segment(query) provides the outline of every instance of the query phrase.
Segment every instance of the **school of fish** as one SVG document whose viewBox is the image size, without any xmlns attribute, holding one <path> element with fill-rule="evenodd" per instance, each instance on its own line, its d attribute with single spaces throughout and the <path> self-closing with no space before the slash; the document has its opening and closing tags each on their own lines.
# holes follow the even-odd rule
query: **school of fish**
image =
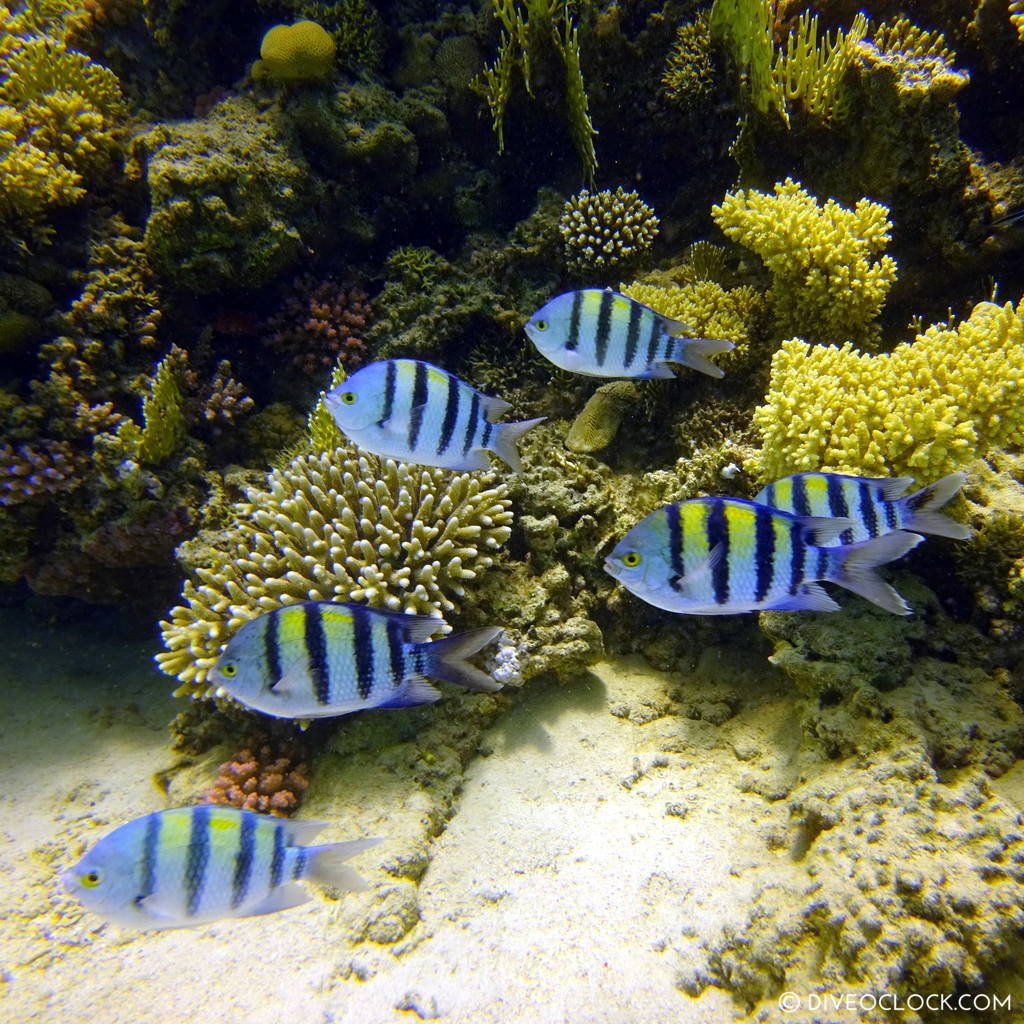
<svg viewBox="0 0 1024 1024">
<path fill-rule="evenodd" d="M 836 611 L 839 606 L 820 584 L 834 583 L 895 614 L 910 614 L 908 604 L 875 570 L 918 546 L 927 534 L 966 540 L 971 531 L 937 511 L 957 494 L 966 477 L 956 472 L 907 496 L 912 478 L 879 479 L 811 471 L 776 480 L 749 500 L 714 495 L 670 504 L 642 518 L 614 547 L 603 563 L 609 574 L 642 601 L 675 613 L 717 615 L 766 610 Z M 324 823 L 283 821 L 232 808 L 200 805 L 151 813 L 115 828 L 61 876 L 65 887 L 86 909 L 122 926 L 144 929 L 174 928 L 289 909 L 310 899 L 301 881 L 317 881 L 352 891 L 366 884 L 344 861 L 383 840 L 366 839 L 309 846 Z M 266 611 L 235 630 L 210 674 L 220 694 L 270 716 L 303 720 L 434 702 L 441 696 L 428 677 L 480 692 L 496 691 L 501 685 L 467 660 L 501 635 L 500 626 L 430 640 L 444 624 L 440 619 L 383 611 L 345 602 L 311 601 Z M 518 440 L 544 418 L 501 424 L 510 403 L 484 394 L 441 368 L 419 360 L 398 358 L 373 362 L 325 394 L 326 405 L 340 430 L 356 445 L 378 456 L 460 471 L 487 470 L 491 453 L 519 472 Z M 689 337 L 686 326 L 610 289 L 589 288 L 558 295 L 527 320 L 524 331 L 542 356 L 563 370 L 594 377 L 673 378 L 675 363 L 719 379 L 724 372 L 709 359 L 734 347 L 730 341 Z"/>
</svg>

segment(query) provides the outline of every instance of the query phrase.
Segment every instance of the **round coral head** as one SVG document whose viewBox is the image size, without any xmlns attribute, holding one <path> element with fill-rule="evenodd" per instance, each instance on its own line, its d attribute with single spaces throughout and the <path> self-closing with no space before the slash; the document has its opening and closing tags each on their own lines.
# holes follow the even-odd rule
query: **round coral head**
<svg viewBox="0 0 1024 1024">
<path fill-rule="evenodd" d="M 291 25 L 277 25 L 268 30 L 261 43 L 261 60 L 256 69 L 258 73 L 268 76 L 280 82 L 306 82 L 324 79 L 330 74 L 337 49 L 333 38 L 323 27 L 312 21 L 304 20 Z"/>
</svg>

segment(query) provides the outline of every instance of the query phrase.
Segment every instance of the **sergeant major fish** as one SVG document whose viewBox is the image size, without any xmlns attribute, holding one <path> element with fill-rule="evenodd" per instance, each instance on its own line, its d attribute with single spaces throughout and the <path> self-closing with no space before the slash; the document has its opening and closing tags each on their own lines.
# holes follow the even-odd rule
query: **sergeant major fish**
<svg viewBox="0 0 1024 1024">
<path fill-rule="evenodd" d="M 376 455 L 424 465 L 457 470 L 483 470 L 491 468 L 486 452 L 492 451 L 518 473 L 522 466 L 515 442 L 545 418 L 500 424 L 495 421 L 511 407 L 508 402 L 487 396 L 446 371 L 425 362 L 409 359 L 376 361 L 360 369 L 325 396 L 326 405 L 341 431 L 359 446 Z"/>
<path fill-rule="evenodd" d="M 78 898 L 85 909 L 120 925 L 142 929 L 165 929 L 199 925 L 224 918 L 257 916 L 301 905 L 311 897 L 297 881 L 310 880 L 349 890 L 367 889 L 364 879 L 342 862 L 382 841 L 374 838 L 314 846 L 307 845 L 326 824 L 312 821 L 287 821 L 231 807 L 201 805 L 155 812 L 128 822 L 99 840 L 75 865 L 60 875 L 66 890 Z"/>
<path fill-rule="evenodd" d="M 910 609 L 896 591 L 875 574 L 872 569 L 900 557 L 924 539 L 918 534 L 899 531 L 852 545 L 824 546 L 852 524 L 851 520 L 797 516 L 738 498 L 706 497 L 671 504 L 645 517 L 624 536 L 605 561 L 605 569 L 631 592 L 649 604 L 669 611 L 694 614 L 728 614 L 766 609 L 832 611 L 840 607 L 817 583 L 826 580 L 840 585 L 897 614 L 909 614 Z"/>
<path fill-rule="evenodd" d="M 367 708 L 398 708 L 437 700 L 441 694 L 422 677 L 430 675 L 476 691 L 496 691 L 502 687 L 492 677 L 464 661 L 493 640 L 502 630 L 498 627 L 487 627 L 429 642 L 428 638 L 444 624 L 437 618 L 384 611 L 349 603 L 320 601 L 289 605 L 263 614 L 241 626 L 231 638 L 211 674 L 211 682 L 240 703 L 272 716 L 302 719 L 338 716 Z"/>
<path fill-rule="evenodd" d="M 526 323 L 525 331 L 539 352 L 558 367 L 583 375 L 620 378 L 671 378 L 676 376 L 667 363 L 683 364 L 715 378 L 723 377 L 724 371 L 706 357 L 735 348 L 732 341 L 685 337 L 686 326 L 633 299 L 607 289 L 584 289 L 556 296 L 534 313 Z"/>
<path fill-rule="evenodd" d="M 956 495 L 966 478 L 964 473 L 953 473 L 909 495 L 902 496 L 913 481 L 911 477 L 889 478 L 869 478 L 829 473 L 809 472 L 785 477 L 764 487 L 752 500 L 797 515 L 849 517 L 854 524 L 830 543 L 848 544 L 878 536 L 900 529 L 958 539 L 968 539 L 973 535 L 968 527 L 952 520 L 938 510 Z"/>
</svg>

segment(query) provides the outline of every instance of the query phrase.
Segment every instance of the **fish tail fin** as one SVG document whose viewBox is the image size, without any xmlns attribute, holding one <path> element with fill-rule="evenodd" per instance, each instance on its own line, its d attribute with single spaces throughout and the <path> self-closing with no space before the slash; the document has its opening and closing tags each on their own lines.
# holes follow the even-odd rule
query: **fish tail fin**
<svg viewBox="0 0 1024 1024">
<path fill-rule="evenodd" d="M 827 549 L 834 555 L 829 580 L 861 596 L 882 608 L 895 614 L 908 615 L 912 611 L 903 598 L 873 570 L 902 556 L 923 540 L 921 535 L 900 530 L 858 543 Z"/>
<path fill-rule="evenodd" d="M 502 687 L 490 675 L 473 666 L 466 660 L 495 639 L 502 631 L 501 627 L 484 627 L 416 646 L 417 650 L 423 657 L 422 672 L 427 675 L 450 682 L 476 692 L 494 692 Z"/>
<path fill-rule="evenodd" d="M 341 889 L 352 891 L 364 891 L 371 888 L 365 879 L 356 871 L 343 862 L 384 840 L 380 838 L 363 839 L 329 844 L 306 848 L 307 862 L 303 877 Z"/>
<path fill-rule="evenodd" d="M 720 379 L 724 376 L 724 371 L 707 357 L 732 350 L 735 346 L 733 342 L 723 339 L 685 338 L 678 338 L 674 353 L 669 360 L 680 363 L 709 376 Z"/>
<path fill-rule="evenodd" d="M 946 476 L 931 484 L 900 500 L 904 510 L 903 528 L 955 539 L 969 539 L 973 533 L 966 525 L 956 522 L 938 510 L 957 494 L 966 479 L 966 473 L 958 472 Z"/>
<path fill-rule="evenodd" d="M 489 449 L 496 455 L 509 465 L 513 472 L 521 472 L 522 468 L 521 460 L 516 447 L 517 442 L 531 429 L 544 421 L 547 417 L 541 417 L 524 421 L 497 424 L 494 437 Z"/>
</svg>

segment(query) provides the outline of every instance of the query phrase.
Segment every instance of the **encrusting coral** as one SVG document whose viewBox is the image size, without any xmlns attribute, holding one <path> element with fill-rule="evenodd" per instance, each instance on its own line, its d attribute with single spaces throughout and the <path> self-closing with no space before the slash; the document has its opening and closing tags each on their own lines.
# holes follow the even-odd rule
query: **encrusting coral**
<svg viewBox="0 0 1024 1024">
<path fill-rule="evenodd" d="M 652 208 L 634 191 L 627 192 L 620 186 L 613 191 L 605 190 L 593 193 L 583 189 L 566 202 L 559 226 L 569 263 L 580 270 L 599 271 L 628 261 L 649 248 L 657 234 L 659 221 Z"/>
<path fill-rule="evenodd" d="M 209 564 L 195 568 L 196 581 L 185 581 L 184 604 L 173 609 L 161 626 L 166 651 L 156 655 L 161 670 L 181 680 L 176 694 L 208 695 L 207 675 L 228 639 L 240 626 L 261 613 L 300 600 L 353 601 L 391 610 L 438 616 L 455 610 L 466 583 L 492 564 L 494 554 L 510 536 L 512 517 L 506 486 L 490 474 L 450 473 L 437 469 L 385 461 L 337 448 L 331 452 L 298 455 L 285 468 L 271 472 L 264 490 L 250 489 L 247 501 L 234 506 L 235 521 L 211 552 Z"/>
<path fill-rule="evenodd" d="M 751 189 L 727 193 L 721 204 L 712 208 L 713 218 L 726 235 L 759 255 L 772 275 L 770 296 L 781 333 L 806 333 L 811 341 L 829 343 L 872 343 L 877 337 L 876 318 L 896 277 L 896 261 L 883 253 L 890 239 L 891 225 L 886 207 L 862 198 L 851 211 L 831 199 L 823 205 L 791 178 L 775 185 L 773 196 Z"/>
<path fill-rule="evenodd" d="M 255 77 L 266 76 L 283 83 L 300 83 L 320 81 L 330 76 L 336 53 L 336 44 L 331 35 L 319 24 L 310 20 L 302 20 L 292 25 L 276 25 L 266 32 L 261 43 L 261 60 L 256 63 L 253 70 Z"/>
<path fill-rule="evenodd" d="M 753 417 L 765 443 L 754 461 L 761 477 L 769 481 L 798 471 L 821 470 L 876 476 L 912 475 L 920 486 L 931 482 L 991 449 L 1019 443 L 1024 436 L 1024 299 L 1017 307 L 981 302 L 961 324 L 936 324 L 890 353 L 875 355 L 859 352 L 852 346 L 812 346 L 797 338 L 787 340 L 773 358 L 767 402 L 756 410 Z"/>
</svg>

